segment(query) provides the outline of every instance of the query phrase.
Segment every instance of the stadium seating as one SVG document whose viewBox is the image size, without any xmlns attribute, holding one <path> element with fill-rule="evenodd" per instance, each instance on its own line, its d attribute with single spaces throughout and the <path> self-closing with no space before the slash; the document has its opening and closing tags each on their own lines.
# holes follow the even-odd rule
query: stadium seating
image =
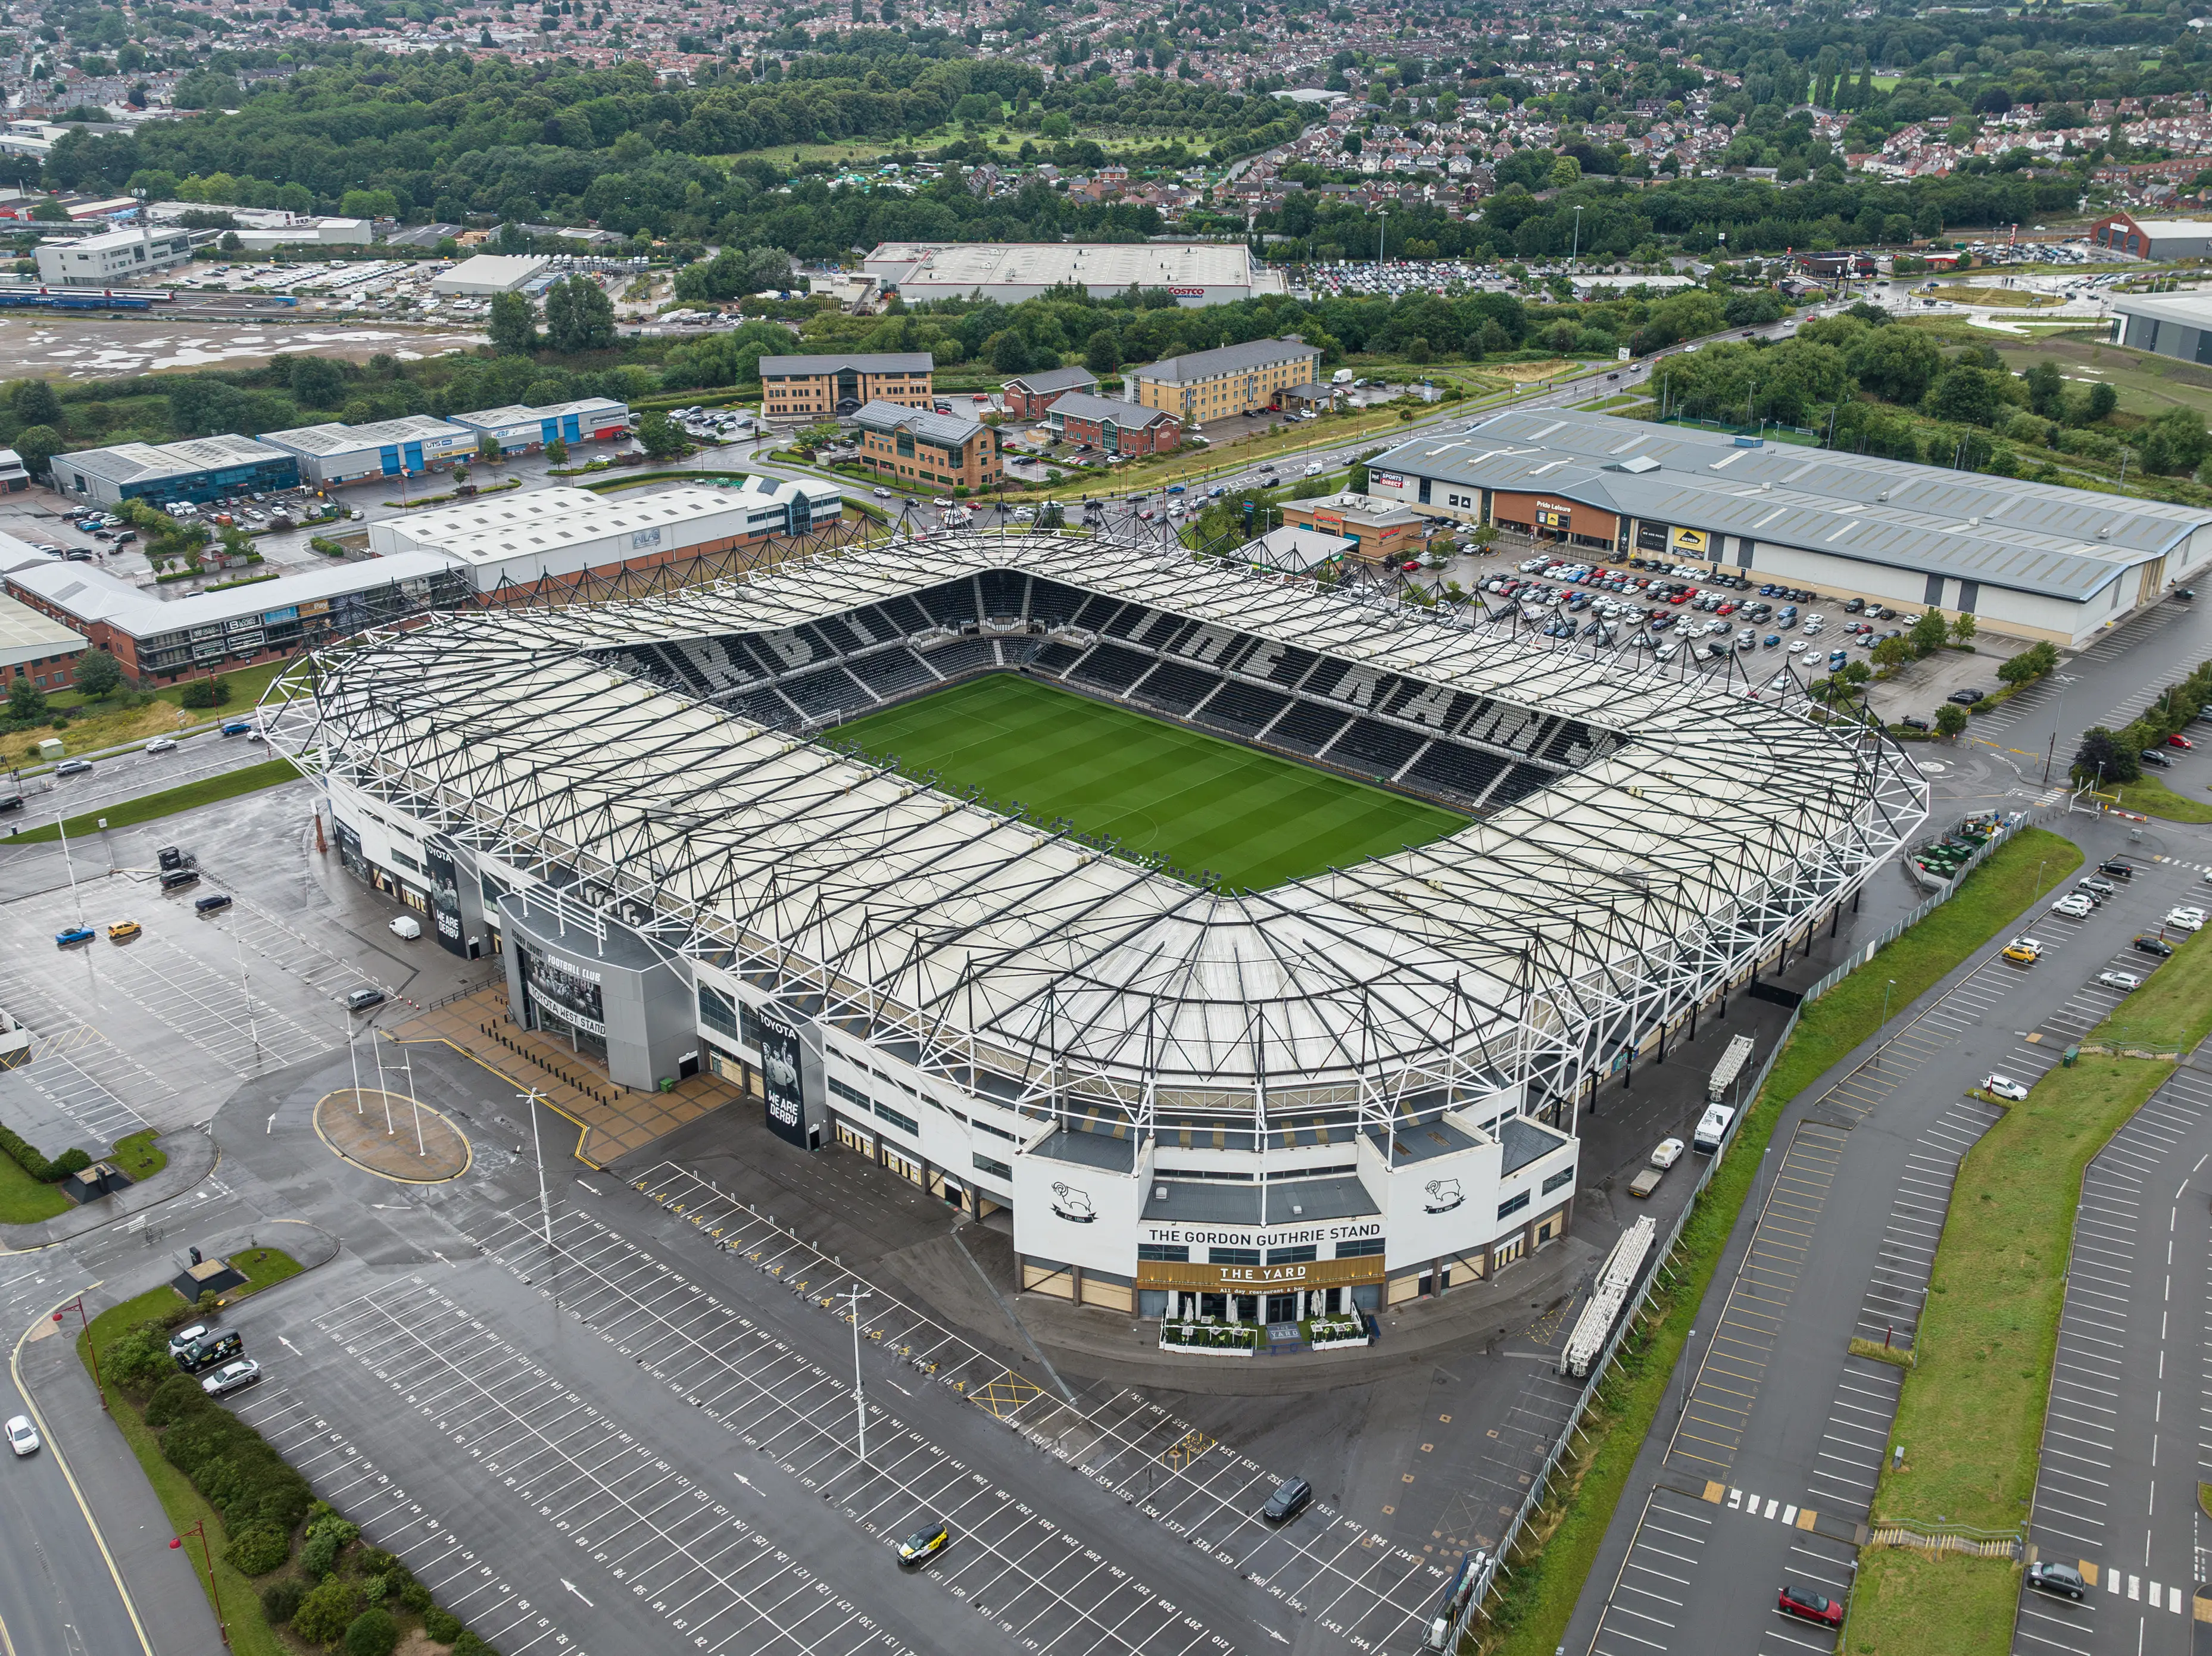
<svg viewBox="0 0 2212 1656">
<path fill-rule="evenodd" d="M 836 616 L 741 634 L 631 644 L 608 653 L 611 664 L 774 728 L 796 729 L 884 706 L 981 672 L 1014 668 L 1360 775 L 1382 779 L 1468 810 L 1489 811 L 1522 798 L 1615 740 L 1586 724 L 1298 647 L 1009 569 L 990 568 L 911 594 L 883 598 Z M 1100 640 L 1089 648 L 1046 640 L 1045 631 L 1065 628 L 1096 632 Z M 999 636 L 975 635 L 985 622 L 1027 624 Z M 924 632 L 940 635 L 924 646 L 910 642 Z"/>
</svg>

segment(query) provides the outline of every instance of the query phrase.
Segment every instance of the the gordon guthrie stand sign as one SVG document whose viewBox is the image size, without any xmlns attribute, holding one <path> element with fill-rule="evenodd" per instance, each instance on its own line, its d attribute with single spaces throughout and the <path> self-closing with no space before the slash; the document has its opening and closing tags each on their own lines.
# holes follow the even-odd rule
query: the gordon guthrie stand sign
<svg viewBox="0 0 2212 1656">
<path fill-rule="evenodd" d="M 760 1021 L 760 1046 L 765 1101 L 765 1121 L 769 1129 L 799 1148 L 807 1149 L 801 1044 L 799 1033 L 774 1017 L 763 1016 Z"/>
</svg>

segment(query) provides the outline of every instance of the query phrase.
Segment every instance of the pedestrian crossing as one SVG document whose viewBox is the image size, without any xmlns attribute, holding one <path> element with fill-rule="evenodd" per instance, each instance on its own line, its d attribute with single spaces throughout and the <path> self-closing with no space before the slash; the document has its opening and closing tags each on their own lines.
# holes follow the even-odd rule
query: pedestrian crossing
<svg viewBox="0 0 2212 1656">
<path fill-rule="evenodd" d="M 1703 1496 L 1705 1501 L 1750 1517 L 1780 1522 L 1788 1526 L 1809 1531 L 1814 1529 L 1819 1513 L 1814 1509 L 1788 1502 L 1780 1497 L 1765 1497 L 1763 1503 L 1761 1495 L 1736 1488 L 1728 1488 L 1717 1482 L 1708 1482 Z"/>
</svg>

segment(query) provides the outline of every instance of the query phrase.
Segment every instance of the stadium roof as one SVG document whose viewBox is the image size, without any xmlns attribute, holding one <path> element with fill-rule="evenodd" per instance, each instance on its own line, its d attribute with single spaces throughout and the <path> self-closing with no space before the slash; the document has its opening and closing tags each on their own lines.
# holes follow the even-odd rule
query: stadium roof
<svg viewBox="0 0 2212 1656">
<path fill-rule="evenodd" d="M 1547 409 L 1503 414 L 1460 433 L 1412 439 L 1374 459 L 1370 470 L 1394 471 L 1474 487 L 1551 494 L 1639 519 L 1689 525 L 1871 562 L 2079 599 L 2100 591 L 2123 571 L 2168 551 L 2212 521 L 2212 510 L 1789 445 L 1744 446 L 1725 435 Z"/>
<path fill-rule="evenodd" d="M 968 534 L 782 561 L 740 581 L 606 607 L 443 615 L 318 654 L 271 686 L 264 719 L 279 750 L 420 817 L 522 874 L 587 933 L 615 908 L 668 949 L 739 973 L 822 1018 L 1009 1101 L 1091 1101 L 1142 1122 L 1156 1109 L 1253 1119 L 1255 1109 L 1351 1109 L 1379 1122 L 1418 1102 L 1491 1096 L 1531 1076 L 1559 1093 L 1605 1070 L 1620 1047 L 1736 980 L 1842 900 L 1925 818 L 1926 786 L 1893 744 L 1798 717 L 1753 691 L 1443 616 L 1358 600 L 1290 578 L 1146 546 Z M 1018 566 L 1039 577 L 1596 726 L 1602 739 L 1583 767 L 1440 841 L 1261 891 L 1234 893 L 1170 877 L 1158 863 L 992 811 L 618 670 L 605 658 L 634 645 L 778 630 L 997 566 Z"/>
</svg>

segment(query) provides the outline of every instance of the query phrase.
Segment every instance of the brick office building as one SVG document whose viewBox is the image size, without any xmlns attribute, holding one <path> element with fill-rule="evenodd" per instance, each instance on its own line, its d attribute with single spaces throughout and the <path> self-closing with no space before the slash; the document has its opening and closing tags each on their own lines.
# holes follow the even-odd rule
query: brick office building
<svg viewBox="0 0 2212 1656">
<path fill-rule="evenodd" d="M 995 486 L 1003 476 L 999 431 L 969 416 L 939 414 L 887 403 L 870 403 L 854 418 L 861 434 L 861 462 L 881 474 L 915 490 L 965 488 L 972 491 Z"/>
<path fill-rule="evenodd" d="M 1002 388 L 1006 412 L 1014 418 L 1042 419 L 1059 397 L 1072 391 L 1094 394 L 1099 383 L 1096 377 L 1082 367 L 1067 367 L 1023 375 L 1006 382 Z"/>
<path fill-rule="evenodd" d="M 1130 456 L 1170 452 L 1179 446 L 1182 422 L 1169 411 L 1076 391 L 1060 393 L 1045 418 L 1048 428 L 1072 442 L 1094 444 L 1105 452 Z"/>
<path fill-rule="evenodd" d="M 927 352 L 845 355 L 763 356 L 759 361 L 764 412 L 769 418 L 825 418 L 851 415 L 867 403 L 879 402 L 915 408 L 930 408 L 933 398 L 933 358 Z"/>
</svg>

